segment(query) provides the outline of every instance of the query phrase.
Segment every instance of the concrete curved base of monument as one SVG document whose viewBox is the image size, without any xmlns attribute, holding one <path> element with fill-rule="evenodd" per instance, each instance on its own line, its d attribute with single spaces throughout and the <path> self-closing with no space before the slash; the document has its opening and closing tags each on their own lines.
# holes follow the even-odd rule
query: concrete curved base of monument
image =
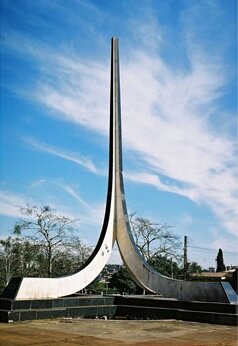
<svg viewBox="0 0 238 346">
<path fill-rule="evenodd" d="M 194 301 L 215 302 L 237 304 L 237 295 L 229 283 L 225 282 L 197 282 L 178 280 L 167 277 L 162 275 L 151 267 L 148 264 L 137 250 L 136 245 L 133 245 L 134 240 L 129 235 L 130 230 L 126 230 L 126 223 L 123 228 L 122 224 L 120 230 L 120 235 L 117 236 L 117 241 L 121 256 L 132 277 L 138 284 L 140 286 L 147 291 L 159 294 L 166 298 L 175 298 L 181 300 Z"/>
<path fill-rule="evenodd" d="M 110 256 L 114 240 L 113 237 L 113 229 L 111 226 L 106 236 L 97 253 L 85 267 L 80 270 L 75 274 L 56 278 L 32 278 L 28 277 L 20 278 L 12 278 L 1 296 L 4 298 L 9 298 L 17 300 L 34 299 L 43 299 L 56 298 L 73 294 L 85 288 L 98 276 L 106 264 Z"/>
<path fill-rule="evenodd" d="M 1 297 L 5 298 L 9 298 L 17 300 L 34 299 L 45 299 L 62 297 L 73 294 L 85 288 L 98 276 L 107 263 L 112 251 L 113 245 L 115 240 L 113 223 L 114 207 L 114 202 L 115 198 L 114 194 L 113 181 L 111 174 L 109 174 L 108 192 L 105 216 L 100 238 L 92 254 L 81 269 L 74 274 L 56 278 L 32 278 L 28 277 L 20 278 L 12 278 L 3 293 Z"/>
<path fill-rule="evenodd" d="M 91 256 L 82 268 L 74 274 L 58 278 L 13 278 L 3 293 L 2 297 L 18 300 L 33 299 L 49 299 L 61 297 L 75 293 L 89 285 L 100 273 L 106 264 L 112 251 L 115 239 L 117 241 L 121 256 L 133 279 L 143 288 L 147 291 L 160 294 L 165 297 L 176 298 L 182 300 L 229 303 L 237 303 L 237 298 L 236 294 L 229 283 L 212 283 L 188 282 L 165 277 L 150 267 L 139 252 L 132 236 L 129 223 L 124 191 L 122 168 L 121 114 L 120 101 L 119 62 L 118 39 L 113 38 L 112 43 L 111 66 L 111 86 L 110 109 L 109 162 L 108 188 L 105 215 L 102 229 L 99 240 Z"/>
</svg>

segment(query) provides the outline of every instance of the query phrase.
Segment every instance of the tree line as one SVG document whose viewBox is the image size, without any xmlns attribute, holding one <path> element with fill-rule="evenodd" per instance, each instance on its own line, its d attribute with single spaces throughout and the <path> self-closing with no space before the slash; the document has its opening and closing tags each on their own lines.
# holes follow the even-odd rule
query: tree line
<svg viewBox="0 0 238 346">
<path fill-rule="evenodd" d="M 45 277 L 55 277 L 72 273 L 79 269 L 90 255 L 93 249 L 82 242 L 77 234 L 78 224 L 79 220 L 60 215 L 55 210 L 48 206 L 27 206 L 20 209 L 24 218 L 18 221 L 14 227 L 13 234 L 5 239 L 0 239 L 0 290 L 2 291 L 9 281 L 12 276 Z M 162 274 L 171 277 L 179 279 L 191 279 L 191 273 L 197 272 L 201 272 L 202 268 L 195 262 L 187 263 L 186 268 L 186 274 L 183 265 L 182 244 L 180 239 L 174 232 L 172 227 L 167 224 L 156 223 L 149 219 L 140 217 L 134 213 L 129 216 L 131 228 L 136 245 L 143 256 L 150 265 Z M 115 289 L 120 292 L 137 293 L 141 290 L 137 285 L 130 277 L 126 269 L 122 266 L 118 271 L 108 277 L 107 287 Z M 90 286 L 89 289 L 98 289 L 102 286 L 97 278 Z M 220 252 L 217 260 L 221 269 L 221 253 Z M 106 270 L 102 274 L 107 275 Z"/>
<path fill-rule="evenodd" d="M 28 206 L 20 209 L 25 218 L 24 220 L 20 220 L 15 224 L 12 236 L 0 240 L 0 289 L 3 290 L 12 276 L 45 277 L 55 277 L 71 273 L 78 269 L 84 263 L 93 250 L 88 246 L 82 243 L 75 231 L 79 220 L 73 220 L 67 217 L 60 215 L 53 209 L 47 206 Z"/>
</svg>

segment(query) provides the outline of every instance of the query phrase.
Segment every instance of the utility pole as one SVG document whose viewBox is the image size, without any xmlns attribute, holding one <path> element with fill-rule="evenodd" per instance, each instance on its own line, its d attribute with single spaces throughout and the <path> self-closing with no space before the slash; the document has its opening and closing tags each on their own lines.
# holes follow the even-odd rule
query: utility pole
<svg viewBox="0 0 238 346">
<path fill-rule="evenodd" d="M 187 277 L 188 266 L 187 261 L 187 236 L 184 236 L 184 278 L 186 281 Z"/>
<path fill-rule="evenodd" d="M 171 256 L 171 263 L 170 261 L 171 265 L 171 278 L 173 278 L 173 259 Z"/>
</svg>

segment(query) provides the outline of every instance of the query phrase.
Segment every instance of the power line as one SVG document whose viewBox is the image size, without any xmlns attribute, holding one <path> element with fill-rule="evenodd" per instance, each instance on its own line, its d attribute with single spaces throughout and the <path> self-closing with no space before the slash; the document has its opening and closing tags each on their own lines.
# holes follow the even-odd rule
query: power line
<svg viewBox="0 0 238 346">
<path fill-rule="evenodd" d="M 197 250 L 208 251 L 212 252 L 216 252 L 218 251 L 217 249 L 207 248 L 196 246 L 187 245 L 189 246 L 187 247 Z M 238 255 L 238 253 L 236 252 L 223 250 L 224 253 L 232 255 Z"/>
</svg>

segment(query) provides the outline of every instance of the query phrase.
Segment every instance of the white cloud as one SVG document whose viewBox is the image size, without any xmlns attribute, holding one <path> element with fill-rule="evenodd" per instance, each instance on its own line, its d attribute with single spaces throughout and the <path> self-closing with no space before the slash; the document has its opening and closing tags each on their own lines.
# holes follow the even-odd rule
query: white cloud
<svg viewBox="0 0 238 346">
<path fill-rule="evenodd" d="M 188 34 L 184 44 L 189 62 L 189 68 L 177 71 L 166 63 L 159 55 L 151 54 L 150 49 L 145 49 L 142 42 L 140 49 L 128 51 L 128 59 L 121 62 L 122 108 L 123 141 L 124 147 L 134 152 L 140 160 L 142 168 L 134 176 L 127 174 L 128 178 L 135 181 L 152 185 L 160 189 L 185 196 L 195 201 L 209 206 L 227 231 L 236 234 L 237 210 L 237 180 L 235 168 L 234 141 L 215 127 L 212 121 L 225 110 L 220 108 L 219 100 L 227 84 L 224 68 L 215 56 L 209 58 L 208 54 L 203 52 L 197 41 L 191 43 Z M 24 50 L 35 58 L 42 69 L 44 76 L 33 96 L 50 110 L 53 116 L 75 123 L 104 135 L 108 135 L 109 101 L 109 60 L 105 62 L 81 58 L 61 51 L 54 51 L 45 46 L 42 50 L 36 42 L 24 41 Z M 74 162 L 95 173 L 100 172 L 90 159 L 50 147 L 48 145 L 31 142 L 35 148 Z M 155 35 L 149 36 L 150 47 L 159 46 L 162 36 L 160 31 L 158 40 Z M 148 38 L 148 23 L 144 26 L 140 22 L 140 32 Z M 168 177 L 167 181 L 161 177 Z M 152 28 L 156 28 L 155 22 Z"/>
<path fill-rule="evenodd" d="M 0 214 L 3 215 L 13 217 L 21 217 L 22 215 L 20 209 L 26 205 L 26 198 L 23 196 L 19 195 L 6 191 L 0 191 Z"/>
<path fill-rule="evenodd" d="M 180 225 L 182 225 L 182 228 L 191 226 L 194 222 L 194 220 L 192 216 L 187 213 L 183 213 L 180 218 L 179 223 L 180 221 Z"/>
<path fill-rule="evenodd" d="M 211 243 L 212 248 L 217 249 L 222 248 L 220 249 L 225 249 L 228 251 L 224 251 L 224 255 L 226 253 L 227 258 L 232 257 L 234 261 L 235 259 L 236 261 L 236 263 L 233 262 L 233 265 L 237 265 L 238 263 L 238 244 L 237 240 L 234 239 L 233 243 L 231 240 L 221 236 L 219 236 L 213 241 L 212 245 Z M 226 262 L 228 261 L 225 261 L 226 265 L 230 265 L 231 264 Z"/>
<path fill-rule="evenodd" d="M 64 190 L 71 196 L 82 206 L 87 209 L 90 209 L 90 207 L 88 203 L 80 197 L 80 196 L 77 192 L 76 190 L 71 187 L 65 184 L 55 183 L 59 186 Z"/>
<path fill-rule="evenodd" d="M 133 178 L 129 175 L 130 179 L 153 185 L 160 189 L 182 195 L 200 203 L 206 203 L 213 211 L 227 230 L 235 234 L 236 230 L 236 216 L 233 211 L 236 200 L 233 192 L 237 189 L 235 176 L 234 143 L 223 133 L 217 132 L 216 128 L 211 126 L 212 119 L 219 110 L 218 100 L 225 82 L 225 77 L 221 67 L 211 61 L 206 62 L 201 56 L 192 55 L 191 67 L 189 71 L 176 72 L 164 63 L 160 56 L 150 55 L 141 51 L 134 52 L 130 60 L 121 63 L 123 141 L 125 148 L 135 151 L 144 164 L 145 174 L 142 170 Z M 105 135 L 107 135 L 109 86 L 109 68 L 102 64 L 83 60 L 72 56 L 54 54 L 55 64 L 54 74 L 57 70 L 58 78 L 62 81 L 60 85 L 47 84 L 41 85 L 35 95 L 37 99 L 50 109 L 55 111 L 54 116 L 58 115 L 65 120 L 74 122 Z M 98 170 L 89 159 L 79 157 L 74 153 L 66 153 L 47 146 L 32 143 L 37 148 L 77 163 L 97 174 Z M 161 174 L 172 179 L 173 183 L 162 182 L 160 178 Z M 49 75 L 52 71 L 46 70 Z"/>
<path fill-rule="evenodd" d="M 163 189 L 164 185 L 161 182 L 158 176 L 154 174 L 151 174 L 143 172 L 134 172 L 136 173 L 130 172 L 131 173 L 125 172 L 124 177 L 126 179 L 134 182 L 143 183 L 154 186 L 155 187 Z"/>
<path fill-rule="evenodd" d="M 56 210 L 58 214 L 63 215 L 72 219 L 79 219 L 80 225 L 89 226 L 93 228 L 97 226 L 99 231 L 102 225 L 105 208 L 105 203 L 95 203 L 90 205 L 83 199 L 79 195 L 73 188 L 67 185 L 53 182 L 48 182 L 49 187 L 51 184 L 59 186 L 61 188 L 74 199 L 76 199 L 80 206 L 69 209 L 61 200 L 56 201 L 50 193 L 48 195 L 44 193 L 44 196 L 39 195 L 37 198 L 32 198 L 30 199 L 21 194 L 16 194 L 10 191 L 0 191 L 0 215 L 12 217 L 22 218 L 21 208 L 23 208 L 27 205 L 49 205 L 51 208 Z M 83 207 L 83 211 L 84 212 L 80 211 L 80 207 Z"/>
<path fill-rule="evenodd" d="M 37 187 L 45 183 L 46 181 L 47 180 L 42 178 L 38 180 L 33 182 L 31 185 L 33 186 L 31 187 Z"/>
<path fill-rule="evenodd" d="M 61 158 L 75 163 L 83 167 L 89 171 L 96 174 L 104 175 L 105 173 L 98 169 L 91 160 L 85 157 L 79 155 L 78 153 L 61 150 L 57 148 L 55 148 L 43 143 L 41 143 L 28 137 L 29 138 L 24 138 L 23 141 L 29 145 L 30 145 L 30 147 L 47 153 Z"/>
<path fill-rule="evenodd" d="M 57 180 L 49 180 L 44 182 L 47 184 L 47 188 L 48 194 L 45 189 L 42 195 L 41 192 L 41 205 L 46 203 L 48 204 L 59 213 L 66 216 L 70 218 L 79 220 L 80 227 L 85 228 L 92 227 L 93 230 L 96 225 L 99 232 L 103 222 L 103 217 L 105 210 L 105 202 L 94 202 L 89 204 L 88 201 L 81 197 L 81 196 L 77 189 L 69 185 L 64 182 Z M 55 194 L 57 197 L 57 192 L 55 192 L 55 187 L 62 189 L 67 195 L 67 197 L 62 197 L 62 201 L 58 197 L 55 200 Z M 34 204 L 40 205 L 40 202 Z M 74 202 L 77 201 L 77 203 Z"/>
</svg>

